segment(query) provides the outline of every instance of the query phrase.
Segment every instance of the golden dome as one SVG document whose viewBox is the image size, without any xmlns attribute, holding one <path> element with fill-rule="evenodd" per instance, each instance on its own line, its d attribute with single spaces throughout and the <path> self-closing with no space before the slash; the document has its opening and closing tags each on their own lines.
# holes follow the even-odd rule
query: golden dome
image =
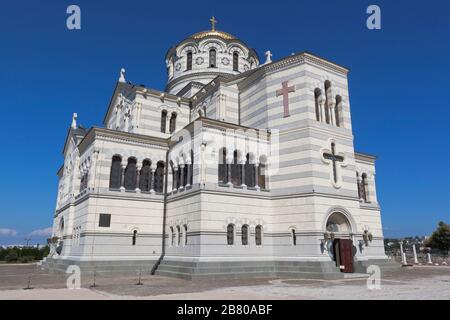
<svg viewBox="0 0 450 320">
<path fill-rule="evenodd" d="M 221 31 L 217 30 L 207 30 L 209 31 L 204 31 L 193 34 L 190 38 L 199 39 L 206 38 L 204 37 L 211 36 L 215 36 L 220 37 L 226 40 L 236 39 L 234 36 L 226 32 Z"/>
</svg>

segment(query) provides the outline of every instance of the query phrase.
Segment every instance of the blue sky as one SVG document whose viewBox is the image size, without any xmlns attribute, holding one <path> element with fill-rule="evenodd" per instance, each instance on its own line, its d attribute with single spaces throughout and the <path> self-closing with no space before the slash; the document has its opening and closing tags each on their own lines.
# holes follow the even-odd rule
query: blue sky
<svg viewBox="0 0 450 320">
<path fill-rule="evenodd" d="M 208 20 L 214 13 L 219 22 L 217 28 L 237 36 L 257 50 L 262 60 L 264 51 L 270 49 L 275 60 L 295 52 L 306 50 L 350 68 L 349 80 L 351 108 L 356 150 L 378 155 L 377 170 L 377 188 L 386 236 L 427 235 L 433 230 L 440 219 L 450 222 L 450 146 L 448 140 L 450 136 L 450 50 L 449 37 L 450 25 L 448 1 L 350 1 L 324 0 L 320 1 L 286 0 L 282 2 L 218 1 L 169 1 L 157 3 L 143 0 L 115 1 L 10 1 L 2 3 L 0 14 L 0 79 L 2 122 L 0 126 L 1 151 L 3 163 L 0 187 L 0 244 L 22 243 L 34 231 L 31 242 L 44 242 L 45 228 L 51 226 L 57 187 L 56 172 L 63 162 L 61 152 L 72 113 L 77 111 L 80 123 L 87 127 L 101 123 L 121 67 L 126 67 L 128 80 L 162 90 L 166 80 L 164 56 L 169 47 L 193 33 L 210 28 Z M 82 14 L 82 30 L 70 32 L 66 27 L 66 7 L 71 4 L 80 5 Z M 382 30 L 366 29 L 366 8 L 372 4 L 380 5 L 382 15 Z"/>
</svg>

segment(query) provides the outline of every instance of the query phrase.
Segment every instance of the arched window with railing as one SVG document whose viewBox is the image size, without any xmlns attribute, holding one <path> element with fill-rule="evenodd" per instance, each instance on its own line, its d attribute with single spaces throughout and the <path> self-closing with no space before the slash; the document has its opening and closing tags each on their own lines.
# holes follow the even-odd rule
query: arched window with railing
<svg viewBox="0 0 450 320">
<path fill-rule="evenodd" d="M 152 174 L 151 173 L 151 162 L 149 159 L 145 159 L 142 164 L 142 169 L 140 170 L 139 187 L 140 190 L 146 192 L 150 191 L 151 185 Z"/>
<path fill-rule="evenodd" d="M 242 183 L 242 173 L 241 166 L 238 161 L 238 152 L 236 149 L 233 154 L 233 161 L 231 165 L 231 182 L 233 185 L 234 186 L 240 186 Z"/>
<path fill-rule="evenodd" d="M 260 159 L 260 163 L 258 167 L 258 184 L 261 190 L 265 190 L 266 188 L 266 158 L 263 156 L 261 156 Z"/>
<path fill-rule="evenodd" d="M 121 187 L 122 169 L 122 160 L 121 156 L 117 155 L 116 155 L 112 157 L 112 161 L 110 173 L 110 183 L 109 187 L 112 189 L 118 189 Z"/>
<path fill-rule="evenodd" d="M 132 157 L 128 158 L 128 163 L 125 170 L 124 177 L 124 186 L 126 190 L 135 190 L 137 186 L 137 162 L 136 158 Z"/>
<path fill-rule="evenodd" d="M 224 147 L 219 150 L 218 173 L 218 182 L 222 184 L 224 184 L 228 183 L 228 173 L 226 161 L 226 157 L 227 151 L 225 147 Z"/>
<path fill-rule="evenodd" d="M 163 161 L 159 161 L 157 164 L 156 169 L 154 175 L 154 188 L 155 192 L 159 193 L 163 193 L 164 187 L 164 171 L 165 165 Z"/>
<path fill-rule="evenodd" d="M 255 165 L 254 163 L 250 163 L 254 161 L 254 157 L 251 153 L 247 153 L 246 157 L 245 170 L 244 169 L 245 175 L 245 185 L 248 187 L 255 187 Z"/>
</svg>

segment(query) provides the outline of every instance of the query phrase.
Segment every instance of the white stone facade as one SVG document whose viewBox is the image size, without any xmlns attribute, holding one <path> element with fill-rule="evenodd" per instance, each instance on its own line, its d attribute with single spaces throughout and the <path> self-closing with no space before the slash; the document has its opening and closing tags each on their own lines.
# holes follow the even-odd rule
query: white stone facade
<svg viewBox="0 0 450 320">
<path fill-rule="evenodd" d="M 104 128 L 71 128 L 64 149 L 65 162 L 58 174 L 60 178 L 54 224 L 54 235 L 60 239 L 61 251 L 53 259 L 81 261 L 148 261 L 153 266 L 157 261 L 210 262 L 291 261 L 310 261 L 331 262 L 333 258 L 332 238 L 344 238 L 353 240 L 355 262 L 385 259 L 380 211 L 375 189 L 375 157 L 355 152 L 354 147 L 346 68 L 306 52 L 261 65 L 255 52 L 229 34 L 215 30 L 192 35 L 166 54 L 169 80 L 166 92 L 119 82 L 104 120 Z M 206 67 L 211 49 L 216 50 L 216 68 Z M 187 52 L 192 53 L 192 68 L 187 67 Z M 238 52 L 237 66 L 233 66 L 233 52 Z M 100 215 L 110 223 L 101 227 Z"/>
</svg>

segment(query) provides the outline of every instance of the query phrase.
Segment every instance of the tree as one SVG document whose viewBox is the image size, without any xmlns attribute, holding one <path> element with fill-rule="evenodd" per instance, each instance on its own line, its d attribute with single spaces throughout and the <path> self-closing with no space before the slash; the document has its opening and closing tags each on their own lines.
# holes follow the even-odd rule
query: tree
<svg viewBox="0 0 450 320">
<path fill-rule="evenodd" d="M 426 244 L 428 246 L 433 249 L 436 249 L 444 251 L 450 251 L 450 225 L 447 224 L 442 221 L 438 223 L 438 225 L 437 229 L 433 232 L 429 239 L 427 239 Z"/>
</svg>

